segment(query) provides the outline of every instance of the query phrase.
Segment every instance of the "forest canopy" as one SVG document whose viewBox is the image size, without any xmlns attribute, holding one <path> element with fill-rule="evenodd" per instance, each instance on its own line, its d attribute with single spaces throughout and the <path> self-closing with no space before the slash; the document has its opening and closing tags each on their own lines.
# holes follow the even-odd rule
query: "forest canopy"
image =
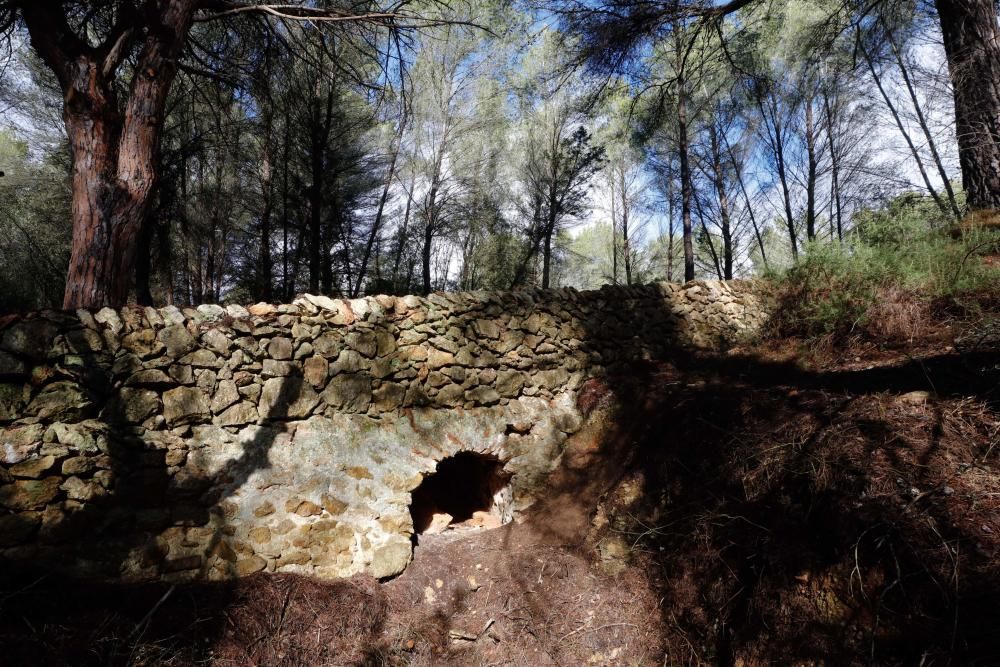
<svg viewBox="0 0 1000 667">
<path fill-rule="evenodd" d="M 0 172 L 0 310 L 111 305 L 291 300 L 299 292 L 344 295 L 567 286 L 582 288 L 701 277 L 731 279 L 788 268 L 819 246 L 853 247 L 859 222 L 916 200 L 927 230 L 953 225 L 970 210 L 1000 208 L 1000 58 L 995 7 L 981 0 L 851 2 L 738 0 L 722 3 L 546 0 L 258 4 L 210 0 L 0 0 Z"/>
</svg>

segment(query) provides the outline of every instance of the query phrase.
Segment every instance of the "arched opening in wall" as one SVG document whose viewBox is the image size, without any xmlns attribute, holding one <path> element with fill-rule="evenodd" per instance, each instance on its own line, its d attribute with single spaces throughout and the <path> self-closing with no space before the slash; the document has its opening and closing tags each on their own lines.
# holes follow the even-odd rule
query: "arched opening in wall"
<svg viewBox="0 0 1000 667">
<path fill-rule="evenodd" d="M 426 476 L 412 494 L 411 511 L 415 535 L 441 533 L 447 530 L 494 528 L 511 521 L 511 504 L 510 475 L 503 470 L 503 463 L 496 456 L 474 452 L 464 451 L 440 461 L 434 472 Z"/>
</svg>

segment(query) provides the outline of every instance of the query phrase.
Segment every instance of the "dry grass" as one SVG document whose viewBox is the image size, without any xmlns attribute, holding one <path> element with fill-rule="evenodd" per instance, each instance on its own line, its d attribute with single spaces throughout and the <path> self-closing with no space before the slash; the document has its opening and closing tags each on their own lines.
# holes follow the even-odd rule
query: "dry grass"
<svg viewBox="0 0 1000 667">
<path fill-rule="evenodd" d="M 898 344 L 908 344 L 924 336 L 933 328 L 934 322 L 929 301 L 915 293 L 896 287 L 878 288 L 874 303 L 868 308 L 864 330 L 874 340 Z"/>
</svg>

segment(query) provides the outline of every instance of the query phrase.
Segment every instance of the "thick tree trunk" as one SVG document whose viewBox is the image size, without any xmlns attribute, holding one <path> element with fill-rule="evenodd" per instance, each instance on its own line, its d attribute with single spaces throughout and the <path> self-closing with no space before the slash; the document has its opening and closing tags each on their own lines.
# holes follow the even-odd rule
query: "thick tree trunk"
<svg viewBox="0 0 1000 667">
<path fill-rule="evenodd" d="M 134 19 L 138 26 L 123 21 L 106 44 L 94 49 L 73 32 L 61 11 L 39 3 L 22 4 L 22 16 L 36 51 L 56 75 L 64 96 L 64 120 L 73 156 L 72 183 L 73 238 L 63 305 L 66 309 L 125 304 L 134 274 L 137 240 L 144 221 L 148 215 L 157 184 L 159 152 L 167 93 L 176 73 L 178 57 L 187 37 L 196 3 L 191 0 L 164 0 L 153 10 Z M 123 117 L 115 95 L 115 73 L 129 50 L 125 47 L 142 35 Z"/>
<path fill-rule="evenodd" d="M 126 191 L 118 177 L 121 163 L 146 161 L 145 151 L 125 155 L 118 152 L 122 125 L 113 107 L 116 103 L 112 100 L 94 99 L 90 109 L 78 111 L 67 106 L 65 122 L 73 155 L 72 198 L 73 232 L 70 261 L 63 307 L 67 309 L 108 305 L 120 305 L 126 302 L 135 265 L 136 245 L 151 199 L 155 169 L 151 168 Z M 137 164 L 133 169 L 142 170 Z"/>
<path fill-rule="evenodd" d="M 936 0 L 937 7 L 953 90 L 959 155 L 964 187 L 969 209 L 1000 209 L 1000 30 L 997 23 L 997 10 L 992 0 Z"/>
</svg>

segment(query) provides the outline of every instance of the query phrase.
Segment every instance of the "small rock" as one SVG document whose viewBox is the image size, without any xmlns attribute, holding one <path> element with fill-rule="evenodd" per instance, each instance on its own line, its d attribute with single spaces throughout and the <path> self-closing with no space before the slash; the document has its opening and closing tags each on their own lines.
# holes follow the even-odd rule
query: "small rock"
<svg viewBox="0 0 1000 667">
<path fill-rule="evenodd" d="M 212 398 L 211 408 L 212 414 L 219 414 L 239 400 L 240 396 L 236 384 L 231 380 L 221 380 Z"/>
<path fill-rule="evenodd" d="M 319 402 L 320 398 L 313 388 L 300 377 L 282 377 L 269 379 L 265 383 L 260 399 L 259 410 L 261 416 L 267 419 L 280 419 L 284 418 L 297 419 L 308 417 Z"/>
<path fill-rule="evenodd" d="M 219 354 L 226 355 L 230 350 L 232 343 L 228 336 L 218 329 L 210 329 L 202 334 L 202 340 L 211 350 Z"/>
<path fill-rule="evenodd" d="M 163 393 L 164 417 L 169 425 L 173 426 L 208 420 L 211 415 L 210 405 L 207 396 L 201 390 L 191 387 L 179 387 Z"/>
<path fill-rule="evenodd" d="M 168 355 L 178 358 L 191 351 L 196 347 L 196 342 L 183 324 L 175 324 L 162 329 L 157 335 L 158 340 L 162 342 L 166 347 Z"/>
<path fill-rule="evenodd" d="M 228 408 L 216 417 L 213 422 L 221 426 L 239 426 L 256 422 L 259 416 L 257 409 L 253 404 L 247 401 L 243 401 Z"/>
<path fill-rule="evenodd" d="M 140 389 L 125 387 L 119 392 L 119 404 L 120 416 L 126 421 L 133 424 L 139 424 L 158 410 L 160 406 L 160 400 L 157 392 L 149 389 Z"/>
<path fill-rule="evenodd" d="M 365 374 L 346 374 L 335 376 L 321 396 L 329 405 L 348 412 L 366 412 L 371 402 L 371 380 Z"/>
<path fill-rule="evenodd" d="M 60 479 L 56 477 L 49 477 L 41 480 L 32 480 L 18 481 L 11 484 L 0 486 L 0 504 L 10 509 L 17 511 L 39 508 L 45 505 L 54 499 L 58 493 L 60 483 Z"/>
<path fill-rule="evenodd" d="M 446 513 L 435 513 L 432 517 L 431 522 L 423 532 L 423 534 L 439 534 L 445 531 L 449 526 L 453 520 L 454 517 L 450 514 Z"/>
<path fill-rule="evenodd" d="M 27 542 L 41 522 L 41 514 L 37 512 L 24 513 L 0 516 L 0 547 L 8 547 Z"/>
<path fill-rule="evenodd" d="M 394 576 L 402 572 L 409 563 L 412 556 L 412 545 L 407 541 L 394 541 L 379 547 L 375 549 L 369 569 L 369 574 L 378 579 Z"/>
<path fill-rule="evenodd" d="M 280 337 L 271 339 L 267 347 L 267 355 L 276 360 L 288 360 L 292 358 L 293 350 L 293 345 L 291 340 L 287 338 Z"/>
<path fill-rule="evenodd" d="M 56 458 L 51 455 L 48 455 L 26 460 L 11 466 L 8 471 L 13 477 L 24 478 L 37 479 L 41 477 L 55 465 Z"/>
<path fill-rule="evenodd" d="M 329 373 L 329 362 L 322 356 L 315 355 L 310 357 L 304 362 L 303 369 L 303 373 L 306 381 L 316 389 L 320 389 L 325 386 Z"/>
<path fill-rule="evenodd" d="M 930 398 L 930 393 L 926 391 L 912 391 L 899 396 L 899 401 L 912 405 L 922 405 L 928 402 Z"/>
<path fill-rule="evenodd" d="M 248 558 L 238 560 L 234 566 L 237 576 L 242 577 L 261 571 L 267 566 L 267 560 L 255 555 Z"/>
<path fill-rule="evenodd" d="M 227 314 L 224 308 L 215 304 L 201 304 L 196 309 L 199 317 L 202 321 L 209 322 L 213 322 L 221 320 L 226 317 Z"/>
<path fill-rule="evenodd" d="M 84 502 L 92 500 L 96 497 L 106 495 L 106 491 L 101 485 L 91 482 L 87 482 L 75 476 L 68 478 L 59 488 L 67 493 L 68 499 Z"/>
</svg>

